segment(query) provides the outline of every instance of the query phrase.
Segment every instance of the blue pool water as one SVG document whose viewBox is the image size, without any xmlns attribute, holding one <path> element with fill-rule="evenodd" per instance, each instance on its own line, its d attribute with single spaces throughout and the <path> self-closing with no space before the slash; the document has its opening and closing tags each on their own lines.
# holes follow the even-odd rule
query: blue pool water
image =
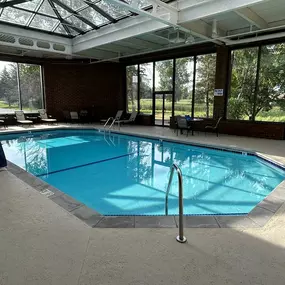
<svg viewBox="0 0 285 285">
<path fill-rule="evenodd" d="M 183 174 L 184 192 L 184 213 L 189 215 L 194 214 L 204 215 L 209 214 L 244 214 L 249 212 L 275 188 L 285 177 L 284 171 L 254 156 L 240 154 L 181 144 L 130 136 L 113 134 L 109 136 L 93 130 L 78 131 L 74 130 L 60 130 L 47 132 L 19 135 L 0 136 L 7 159 L 29 172 L 104 215 L 164 215 L 165 196 L 171 164 L 176 163 L 181 169 Z M 169 198 L 169 214 L 178 214 L 178 198 L 177 179 L 175 175 Z"/>
</svg>

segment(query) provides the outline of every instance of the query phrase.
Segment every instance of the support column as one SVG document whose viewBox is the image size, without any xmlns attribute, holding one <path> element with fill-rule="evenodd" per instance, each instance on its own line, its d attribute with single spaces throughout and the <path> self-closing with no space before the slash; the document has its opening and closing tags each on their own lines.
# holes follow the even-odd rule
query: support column
<svg viewBox="0 0 285 285">
<path fill-rule="evenodd" d="M 214 96 L 214 113 L 213 115 L 214 119 L 218 119 L 220 117 L 226 118 L 226 106 L 227 102 L 230 76 L 229 77 L 230 55 L 230 51 L 229 47 L 225 46 L 218 46 L 217 49 L 216 66 L 215 85 L 215 89 L 223 89 L 223 96 Z"/>
</svg>

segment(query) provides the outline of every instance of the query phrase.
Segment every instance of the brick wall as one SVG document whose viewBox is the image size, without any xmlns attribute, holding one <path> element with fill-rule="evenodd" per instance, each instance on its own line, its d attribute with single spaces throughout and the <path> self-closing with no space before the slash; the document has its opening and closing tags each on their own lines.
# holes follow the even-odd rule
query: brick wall
<svg viewBox="0 0 285 285">
<path fill-rule="evenodd" d="M 244 121 L 228 120 L 223 120 L 220 122 L 219 131 L 220 133 L 224 134 L 253 137 L 262 138 L 274 139 L 281 140 L 285 139 L 285 123 L 259 122 Z M 218 120 L 206 119 L 201 122 L 197 122 L 195 125 L 195 130 L 204 132 L 206 125 L 214 125 Z"/>
<path fill-rule="evenodd" d="M 46 104 L 46 108 L 49 113 L 55 116 L 59 119 L 63 119 L 63 110 L 74 111 L 78 111 L 82 109 L 87 109 L 93 113 L 95 120 L 115 115 L 118 109 L 124 109 L 125 101 L 123 94 L 124 70 L 121 64 L 113 63 L 100 63 L 91 65 L 83 64 L 52 64 L 46 63 L 43 65 L 44 73 L 44 80 Z"/>
<path fill-rule="evenodd" d="M 217 119 L 220 117 L 225 117 L 225 106 L 227 98 L 228 92 L 228 82 L 229 74 L 228 76 L 229 68 L 229 57 L 230 51 L 228 47 L 226 46 L 219 46 L 221 47 L 217 47 L 216 69 L 215 82 L 215 88 L 218 89 L 223 89 L 224 91 L 224 95 L 222 96 L 215 96 L 214 99 L 214 118 Z"/>
</svg>

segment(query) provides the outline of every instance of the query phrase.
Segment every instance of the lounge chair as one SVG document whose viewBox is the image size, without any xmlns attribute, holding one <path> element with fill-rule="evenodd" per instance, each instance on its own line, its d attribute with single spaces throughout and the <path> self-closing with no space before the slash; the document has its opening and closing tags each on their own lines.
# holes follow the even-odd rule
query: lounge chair
<svg viewBox="0 0 285 285">
<path fill-rule="evenodd" d="M 56 123 L 57 121 L 58 120 L 54 119 L 47 115 L 46 111 L 45 109 L 42 109 L 38 110 L 39 114 L 39 118 L 40 118 L 42 122 L 51 123 Z"/>
<path fill-rule="evenodd" d="M 70 114 L 70 118 L 72 122 L 76 121 L 77 123 L 79 121 L 79 117 L 78 112 L 74 111 L 71 111 Z"/>
<path fill-rule="evenodd" d="M 123 110 L 118 110 L 115 117 L 113 118 L 117 121 L 119 121 L 121 119 L 123 112 Z M 105 124 L 106 123 L 108 119 L 104 119 L 100 120 L 100 122 L 101 124 Z"/>
<path fill-rule="evenodd" d="M 189 126 L 185 117 L 179 117 L 175 118 L 177 119 L 177 136 L 180 129 L 181 133 L 182 134 L 183 134 L 183 130 L 186 130 L 187 132 L 187 137 L 190 130 L 191 132 L 192 130 L 192 136 L 193 134 L 193 129 L 191 129 L 191 126 Z"/>
<path fill-rule="evenodd" d="M 130 116 L 129 119 L 125 120 L 115 120 L 115 123 L 118 124 L 119 129 L 121 124 L 125 124 L 134 123 L 136 119 L 138 113 L 137 111 L 133 111 Z"/>
<path fill-rule="evenodd" d="M 15 114 L 17 122 L 18 123 L 25 125 L 32 125 L 33 123 L 34 122 L 30 120 L 26 120 L 25 116 L 23 111 L 15 111 Z"/>
<path fill-rule="evenodd" d="M 205 134 L 206 136 L 206 131 L 209 131 L 216 132 L 217 138 L 219 134 L 219 125 L 222 118 L 223 117 L 220 117 L 215 125 L 207 125 L 205 128 Z"/>
</svg>

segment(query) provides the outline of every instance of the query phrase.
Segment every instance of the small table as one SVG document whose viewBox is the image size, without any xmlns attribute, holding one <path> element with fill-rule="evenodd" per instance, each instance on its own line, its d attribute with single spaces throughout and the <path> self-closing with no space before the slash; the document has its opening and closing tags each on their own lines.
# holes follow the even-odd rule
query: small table
<svg viewBox="0 0 285 285">
<path fill-rule="evenodd" d="M 37 116 L 26 116 L 27 119 L 33 121 L 33 123 L 37 122 L 39 117 Z"/>
<path fill-rule="evenodd" d="M 187 124 L 190 126 L 191 126 L 192 131 L 192 135 L 194 135 L 194 131 L 195 129 L 194 127 L 197 122 L 201 122 L 205 120 L 201 118 L 194 118 L 190 120 L 187 120 Z"/>
</svg>

